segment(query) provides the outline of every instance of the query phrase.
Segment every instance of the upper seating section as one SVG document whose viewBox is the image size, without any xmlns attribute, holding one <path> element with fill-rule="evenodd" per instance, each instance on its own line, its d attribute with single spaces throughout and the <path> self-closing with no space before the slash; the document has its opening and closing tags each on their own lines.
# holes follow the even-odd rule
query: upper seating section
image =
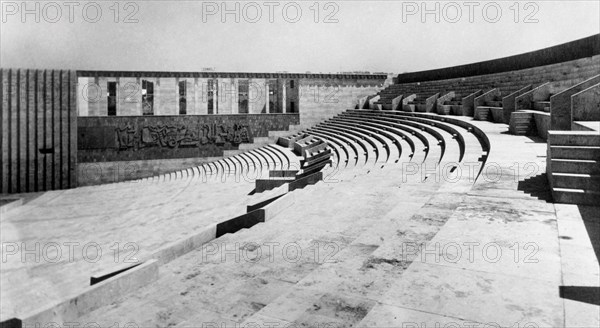
<svg viewBox="0 0 600 328">
<path fill-rule="evenodd" d="M 532 68 L 515 71 L 469 77 L 397 84 L 392 85 L 380 92 L 380 102 L 384 107 L 392 104 L 392 99 L 400 95 L 406 96 L 414 94 L 420 97 L 427 97 L 438 93 L 442 95 L 454 91 L 458 99 L 480 90 L 499 89 L 502 96 L 507 95 L 529 85 L 537 86 L 550 81 L 553 89 L 559 90 L 572 86 L 597 74 L 600 69 L 600 55 L 595 56 L 579 59 L 567 62 Z"/>
<path fill-rule="evenodd" d="M 506 96 L 528 86 L 536 87 L 548 82 L 554 90 L 553 94 L 577 84 L 597 74 L 600 70 L 600 34 L 552 47 L 524 54 L 483 62 L 434 70 L 401 74 L 395 79 L 396 83 L 378 93 L 380 97 L 377 103 L 382 109 L 400 109 L 392 108 L 393 100 L 399 96 L 406 97 L 416 94 L 417 102 L 437 94 L 441 97 L 453 91 L 454 96 L 445 98 L 442 104 L 451 105 L 459 105 L 464 98 L 479 91 L 483 93 L 493 89 L 498 89 L 497 98 L 489 101 L 500 101 Z M 469 115 L 474 113 L 456 113 L 463 115 Z M 490 103 L 491 106 L 499 104 Z"/>
</svg>

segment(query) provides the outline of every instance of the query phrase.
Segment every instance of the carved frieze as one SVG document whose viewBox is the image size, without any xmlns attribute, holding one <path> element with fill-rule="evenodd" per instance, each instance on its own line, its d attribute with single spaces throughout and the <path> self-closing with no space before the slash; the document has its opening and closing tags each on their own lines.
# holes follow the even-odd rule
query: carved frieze
<svg viewBox="0 0 600 328">
<path fill-rule="evenodd" d="M 137 149 L 154 147 L 169 148 L 199 147 L 203 145 L 212 144 L 219 146 L 229 143 L 233 145 L 237 145 L 251 142 L 251 132 L 248 125 L 236 123 L 231 124 L 201 123 L 191 126 L 188 124 L 146 124 L 140 125 L 137 129 L 129 122 L 123 126 L 115 128 L 116 137 L 119 149 L 123 150 L 130 149 Z"/>
</svg>

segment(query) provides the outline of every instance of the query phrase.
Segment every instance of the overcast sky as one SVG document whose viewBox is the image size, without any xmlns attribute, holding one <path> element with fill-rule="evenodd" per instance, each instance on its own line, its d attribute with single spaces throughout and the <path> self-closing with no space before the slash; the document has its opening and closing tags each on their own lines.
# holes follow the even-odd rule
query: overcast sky
<svg viewBox="0 0 600 328">
<path fill-rule="evenodd" d="M 421 7 L 422 1 L 285 1 L 227 2 L 225 6 L 233 12 L 239 6 L 239 23 L 234 13 L 222 17 L 221 1 L 119 1 L 118 16 L 114 1 L 39 2 L 39 16 L 35 12 L 22 16 L 24 9 L 35 9 L 36 2 L 27 2 L 28 8 L 21 7 L 21 1 L 2 1 L 2 13 L 0 63 L 2 67 L 27 68 L 57 68 L 103 70 L 147 70 L 198 71 L 205 67 L 214 67 L 218 71 L 263 72 L 285 71 L 294 72 L 328 72 L 351 71 L 396 72 L 415 71 L 469 63 L 527 52 L 600 33 L 600 1 L 471 1 L 441 2 L 427 1 L 426 8 Z M 429 9 L 432 13 L 422 17 L 423 9 Z M 436 23 L 436 11 L 440 19 Z"/>
</svg>

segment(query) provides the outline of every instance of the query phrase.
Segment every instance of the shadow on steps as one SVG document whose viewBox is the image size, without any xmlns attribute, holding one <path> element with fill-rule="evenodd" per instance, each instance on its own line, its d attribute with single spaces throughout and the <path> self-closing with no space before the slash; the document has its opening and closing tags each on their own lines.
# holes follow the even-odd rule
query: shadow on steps
<svg viewBox="0 0 600 328">
<path fill-rule="evenodd" d="M 552 194 L 548 183 L 547 174 L 543 173 L 535 176 L 533 176 L 518 182 L 518 186 L 517 189 L 539 199 L 539 200 L 543 200 L 549 203 L 553 202 Z"/>
</svg>

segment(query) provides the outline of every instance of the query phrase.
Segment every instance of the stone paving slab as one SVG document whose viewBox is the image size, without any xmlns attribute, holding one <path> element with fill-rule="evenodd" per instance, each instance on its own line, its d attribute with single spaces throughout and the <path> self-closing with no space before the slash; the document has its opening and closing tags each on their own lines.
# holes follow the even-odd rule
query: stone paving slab
<svg viewBox="0 0 600 328">
<path fill-rule="evenodd" d="M 556 284 L 535 279 L 529 279 L 473 270 L 469 270 L 441 265 L 418 262 L 414 262 L 409 269 L 381 300 L 382 303 L 479 322 L 488 323 L 496 323 L 503 327 L 512 327 L 518 324 L 522 326 L 528 323 L 533 323 L 540 327 L 558 327 L 563 324 L 562 303 L 556 292 Z"/>
<path fill-rule="evenodd" d="M 461 327 L 473 327 L 479 325 L 484 325 L 484 323 L 478 323 L 454 317 L 446 316 L 428 312 L 414 310 L 402 307 L 380 303 L 377 303 L 362 321 L 356 326 L 361 328 L 372 327 Z"/>
</svg>

